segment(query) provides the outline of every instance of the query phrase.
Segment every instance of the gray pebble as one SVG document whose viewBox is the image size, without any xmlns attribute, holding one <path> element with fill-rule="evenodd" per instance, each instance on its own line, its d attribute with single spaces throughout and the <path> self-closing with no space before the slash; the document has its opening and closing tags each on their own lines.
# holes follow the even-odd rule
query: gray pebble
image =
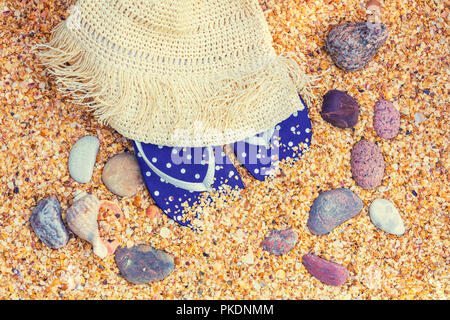
<svg viewBox="0 0 450 320">
<path fill-rule="evenodd" d="M 63 247 L 67 244 L 69 237 L 68 233 L 63 223 L 61 213 L 61 207 L 59 202 L 56 197 L 50 196 L 40 201 L 36 207 L 32 212 L 30 220 L 32 228 L 37 235 L 45 244 L 54 249 L 58 249 Z"/>
<path fill-rule="evenodd" d="M 175 269 L 174 260 L 173 256 L 161 250 L 155 249 L 147 245 L 142 244 L 129 248 L 124 247 L 116 249 L 115 257 L 115 261 L 123 277 L 132 283 L 137 284 L 147 283 L 162 280 Z"/>
<path fill-rule="evenodd" d="M 354 193 L 350 190 L 345 188 L 340 188 L 321 193 L 314 201 L 311 207 L 307 224 L 312 233 L 318 235 L 323 235 L 328 233 L 341 224 L 359 214 L 363 206 L 362 200 Z"/>
</svg>

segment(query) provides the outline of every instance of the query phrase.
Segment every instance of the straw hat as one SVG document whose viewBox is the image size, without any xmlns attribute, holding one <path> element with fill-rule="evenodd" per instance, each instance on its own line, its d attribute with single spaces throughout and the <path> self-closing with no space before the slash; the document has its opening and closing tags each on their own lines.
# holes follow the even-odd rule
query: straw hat
<svg viewBox="0 0 450 320">
<path fill-rule="evenodd" d="M 308 100 L 308 78 L 290 55 L 277 56 L 273 48 L 271 36 L 261 8 L 256 0 L 83 0 L 79 0 L 73 8 L 68 19 L 62 22 L 54 29 L 50 43 L 37 45 L 37 54 L 55 77 L 60 89 L 71 94 L 74 100 L 92 110 L 99 121 L 112 127 L 125 137 L 142 142 L 170 146 L 194 147 L 232 143 L 269 129 L 302 107 L 297 94 L 297 90 Z"/>
</svg>

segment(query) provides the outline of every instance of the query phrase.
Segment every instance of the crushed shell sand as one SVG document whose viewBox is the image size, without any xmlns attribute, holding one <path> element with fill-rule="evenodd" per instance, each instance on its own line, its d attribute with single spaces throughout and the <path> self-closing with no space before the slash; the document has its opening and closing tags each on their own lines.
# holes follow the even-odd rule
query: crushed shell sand
<svg viewBox="0 0 450 320">
<path fill-rule="evenodd" d="M 98 125 L 94 118 L 59 94 L 53 80 L 49 78 L 30 53 L 30 46 L 47 40 L 51 30 L 66 14 L 66 10 L 74 1 L 0 1 L 0 143 L 0 299 L 257 299 L 449 299 L 448 142 L 448 46 L 448 12 L 443 1 L 385 1 L 382 19 L 390 27 L 390 37 L 375 58 L 361 71 L 346 73 L 336 68 L 323 50 L 324 40 L 332 26 L 343 21 L 359 21 L 365 18 L 363 1 L 310 0 L 306 1 L 280 0 L 261 1 L 271 29 L 277 51 L 292 51 L 304 55 L 310 75 L 324 73 L 315 91 L 317 99 L 310 109 L 314 132 L 311 149 L 300 163 L 287 167 L 277 177 L 263 183 L 251 179 L 244 169 L 239 168 L 247 188 L 234 200 L 218 197 L 214 204 L 202 210 L 204 232 L 199 233 L 180 227 L 164 215 L 145 213 L 152 201 L 143 187 L 134 198 L 119 198 L 108 192 L 101 182 L 101 169 L 110 157 L 127 149 L 132 150 L 131 143 L 109 128 Z M 112 256 L 102 261 L 94 255 L 90 244 L 73 236 L 65 248 L 53 251 L 40 242 L 27 221 L 38 201 L 49 195 L 57 196 L 65 211 L 71 204 L 73 190 L 78 187 L 119 204 L 127 218 L 124 226 L 108 211 L 101 215 L 102 232 L 105 237 L 116 238 L 124 245 L 147 243 L 176 256 L 177 269 L 161 282 L 144 285 L 132 285 L 120 276 Z M 319 191 L 345 186 L 355 191 L 366 204 L 361 214 L 322 237 L 313 236 L 306 227 L 309 208 Z M 375 190 L 363 190 L 355 185 L 350 172 L 350 152 L 352 145 L 362 137 L 378 142 L 388 165 L 382 185 Z M 361 118 L 354 131 L 333 128 L 322 120 L 319 114 L 321 98 L 330 89 L 346 90 L 361 103 Z M 70 148 L 78 139 L 87 134 L 98 135 L 101 144 L 92 182 L 80 185 L 69 177 L 67 162 Z M 326 286 L 310 276 L 301 263 L 301 256 L 310 252 L 342 264 L 350 270 L 349 280 L 341 287 Z M 400 211 L 407 230 L 402 238 L 389 235 L 375 228 L 368 217 L 368 206 L 377 196 L 391 199 Z M 391 100 L 401 113 L 401 133 L 390 142 L 377 138 L 371 124 L 374 103 L 382 98 Z M 279 257 L 264 253 L 260 244 L 270 228 L 280 228 L 290 224 L 299 234 L 299 242 L 289 254 Z M 414 114 L 420 111 L 427 118 L 417 126 L 414 121 Z"/>
</svg>

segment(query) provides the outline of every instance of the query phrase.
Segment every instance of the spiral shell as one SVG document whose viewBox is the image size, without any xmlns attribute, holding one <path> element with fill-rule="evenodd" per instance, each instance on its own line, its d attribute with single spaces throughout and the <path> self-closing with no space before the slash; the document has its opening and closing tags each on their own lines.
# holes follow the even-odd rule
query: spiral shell
<svg viewBox="0 0 450 320">
<path fill-rule="evenodd" d="M 97 219 L 101 203 L 99 199 L 92 194 L 88 194 L 78 189 L 74 194 L 74 203 L 68 210 L 66 216 L 68 226 L 77 236 L 91 243 L 95 254 L 102 258 L 106 257 L 108 253 L 107 247 L 105 246 L 100 237 Z"/>
</svg>

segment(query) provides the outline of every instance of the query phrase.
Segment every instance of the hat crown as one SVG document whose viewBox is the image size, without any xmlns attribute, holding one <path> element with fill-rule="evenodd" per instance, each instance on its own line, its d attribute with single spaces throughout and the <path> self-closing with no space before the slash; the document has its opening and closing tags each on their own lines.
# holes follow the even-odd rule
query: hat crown
<svg viewBox="0 0 450 320">
<path fill-rule="evenodd" d="M 59 83 L 78 102 L 93 110 L 99 121 L 110 125 L 125 137 L 142 142 L 170 146 L 183 146 L 187 147 L 221 145 L 241 140 L 274 126 L 298 109 L 297 88 L 303 88 L 308 80 L 294 60 L 284 56 L 277 56 L 273 46 L 271 33 L 258 0 L 78 0 L 73 15 L 58 25 L 49 44 L 42 44 L 41 59 L 55 75 Z"/>
<path fill-rule="evenodd" d="M 243 0 L 231 2 L 220 0 L 114 0 L 116 7 L 123 15 L 136 23 L 149 29 L 160 29 L 164 31 L 179 32 L 189 32 L 210 26 L 218 23 L 221 24 L 226 19 L 230 19 L 233 15 L 240 14 L 238 15 L 253 13 L 256 7 L 254 0 Z"/>
<path fill-rule="evenodd" d="M 157 28 L 175 31 L 187 31 L 192 28 L 193 4 L 196 1 L 190 0 L 116 0 L 116 4 L 120 12 L 137 23 L 148 28 Z"/>
</svg>

